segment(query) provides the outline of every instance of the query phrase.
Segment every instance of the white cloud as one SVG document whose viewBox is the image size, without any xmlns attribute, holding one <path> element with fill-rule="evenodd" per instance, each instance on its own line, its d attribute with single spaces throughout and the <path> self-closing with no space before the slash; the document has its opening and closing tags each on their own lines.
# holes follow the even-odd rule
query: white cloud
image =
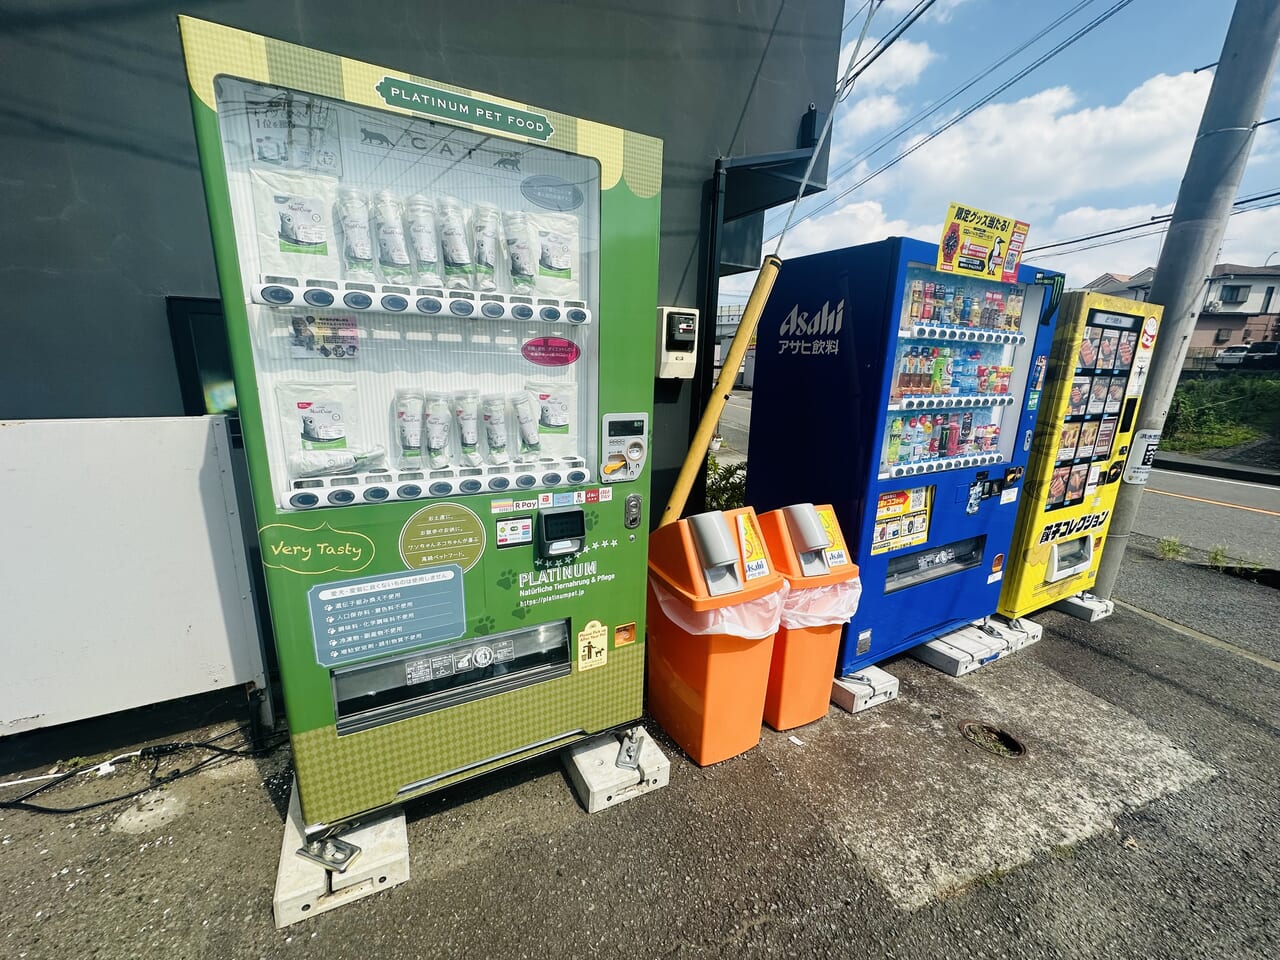
<svg viewBox="0 0 1280 960">
<path fill-rule="evenodd" d="M 878 201 L 861 201 L 848 204 L 831 212 L 793 226 L 783 242 L 782 257 L 793 257 L 870 242 L 897 235 L 928 237 L 934 239 L 941 234 L 941 223 L 930 226 L 913 225 L 906 220 L 889 217 Z"/>
<path fill-rule="evenodd" d="M 909 40 L 904 36 L 895 41 L 857 78 L 854 88 L 854 94 L 875 92 L 879 90 L 896 91 L 915 84 L 925 69 L 939 56 L 928 43 Z M 844 77 L 856 43 L 856 39 L 845 44 L 841 52 L 839 77 Z M 875 47 L 878 39 L 868 36 L 864 42 L 859 55 L 860 60 L 866 57 Z"/>
<path fill-rule="evenodd" d="M 1171 196 L 1187 161 L 1211 80 L 1207 75 L 1185 73 L 1174 76 L 1161 74 L 1148 79 L 1116 105 L 1075 109 L 1078 97 L 1067 87 L 1050 88 L 1011 103 L 991 104 L 974 113 L 903 161 L 890 175 L 894 183 L 911 183 L 913 209 L 932 209 L 953 199 L 1009 214 L 1032 217 L 1049 215 L 1058 204 L 1088 192 L 1168 182 Z"/>
<path fill-rule="evenodd" d="M 891 127 L 898 123 L 906 114 L 906 107 L 891 93 L 863 97 L 841 112 L 834 126 L 833 140 L 835 159 L 843 160 L 864 146 L 860 139 L 868 133 Z"/>
<path fill-rule="evenodd" d="M 941 222 L 923 225 L 889 217 L 878 201 L 861 201 L 847 204 L 826 215 L 821 215 L 793 226 L 784 240 L 781 255 L 784 259 L 881 240 L 891 236 L 908 236 L 936 240 L 941 234 Z M 723 279 L 720 290 L 725 302 L 741 303 L 750 292 L 756 276 L 754 272 Z M 765 244 L 766 251 L 773 252 L 775 241 Z"/>
</svg>

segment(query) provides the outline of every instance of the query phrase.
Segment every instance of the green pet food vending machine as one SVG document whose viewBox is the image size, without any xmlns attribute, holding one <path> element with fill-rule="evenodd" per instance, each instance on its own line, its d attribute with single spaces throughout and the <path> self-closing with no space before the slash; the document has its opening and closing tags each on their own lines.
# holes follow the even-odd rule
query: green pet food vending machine
<svg viewBox="0 0 1280 960">
<path fill-rule="evenodd" d="M 636 719 L 642 712 L 649 472 L 647 456 L 654 370 L 661 143 L 655 139 L 529 105 L 184 17 L 180 25 L 302 809 L 310 834 Z"/>
</svg>

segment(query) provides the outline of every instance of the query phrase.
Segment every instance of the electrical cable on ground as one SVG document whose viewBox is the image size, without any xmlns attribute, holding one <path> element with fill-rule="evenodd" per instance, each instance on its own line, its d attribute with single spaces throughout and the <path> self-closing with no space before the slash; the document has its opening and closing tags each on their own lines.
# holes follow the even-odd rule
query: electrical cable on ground
<svg viewBox="0 0 1280 960">
<path fill-rule="evenodd" d="M 148 784 L 141 788 L 108 798 L 68 807 L 51 807 L 30 802 L 31 798 L 75 777 L 102 767 L 102 763 L 73 769 L 47 778 L 29 778 L 0 785 L 0 787 L 17 785 L 39 780 L 46 780 L 12 800 L 0 800 L 0 809 L 64 815 L 77 813 L 133 798 L 195 772 L 224 756 L 241 757 L 263 756 L 282 746 L 288 740 L 287 735 L 280 735 L 271 742 L 259 747 L 242 748 L 221 746 L 217 742 L 237 733 L 246 734 L 247 727 L 238 727 L 205 741 L 175 741 L 148 746 L 112 759 L 138 758 L 152 761 Z M 175 768 L 162 774 L 158 771 L 162 758 L 187 750 L 204 750 L 214 754 L 187 768 Z"/>
</svg>

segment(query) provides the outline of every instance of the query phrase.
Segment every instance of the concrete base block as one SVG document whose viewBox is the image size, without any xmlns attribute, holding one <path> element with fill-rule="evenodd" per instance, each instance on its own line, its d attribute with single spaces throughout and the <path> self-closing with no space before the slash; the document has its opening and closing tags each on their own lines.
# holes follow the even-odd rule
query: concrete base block
<svg viewBox="0 0 1280 960">
<path fill-rule="evenodd" d="M 1057 601 L 1051 608 L 1087 622 L 1095 622 L 1111 615 L 1114 611 L 1114 601 L 1100 598 L 1085 592 Z"/>
<path fill-rule="evenodd" d="M 987 635 L 972 624 L 928 641 L 910 650 L 912 656 L 952 676 L 963 676 L 980 668 L 1011 652 L 1007 642 Z"/>
<path fill-rule="evenodd" d="M 1010 620 L 998 615 L 994 615 L 985 621 L 974 625 L 996 639 L 1005 641 L 1010 647 L 1009 652 L 1015 652 L 1039 641 L 1043 635 L 1043 626 L 1024 617 Z"/>
<path fill-rule="evenodd" d="M 594 813 L 666 786 L 669 782 L 670 762 L 642 726 L 636 727 L 642 737 L 638 769 L 629 769 L 616 766 L 620 744 L 619 734 L 609 733 L 582 741 L 562 751 L 561 757 L 579 800 L 588 813 Z"/>
<path fill-rule="evenodd" d="M 833 681 L 831 700 L 837 706 L 851 713 L 857 713 L 896 698 L 899 692 L 899 680 L 885 671 L 875 666 L 866 666 Z"/>
<path fill-rule="evenodd" d="M 273 905 L 276 927 L 281 928 L 407 881 L 409 877 L 408 843 L 404 812 L 395 811 L 340 835 L 343 839 L 360 847 L 361 853 L 343 873 L 332 872 L 319 864 L 299 856 L 296 852 L 305 842 L 300 804 L 295 781 L 292 791 L 288 816 L 285 823 Z"/>
<path fill-rule="evenodd" d="M 909 651 L 913 657 L 953 676 L 962 676 L 1039 641 L 1043 634 L 1042 626 L 1024 618 L 1010 621 L 998 616 L 992 616 L 931 639 Z"/>
</svg>

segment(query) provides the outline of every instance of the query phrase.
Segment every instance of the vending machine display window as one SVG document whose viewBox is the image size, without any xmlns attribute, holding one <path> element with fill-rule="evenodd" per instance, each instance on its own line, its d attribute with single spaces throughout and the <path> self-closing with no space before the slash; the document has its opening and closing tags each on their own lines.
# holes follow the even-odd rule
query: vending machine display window
<svg viewBox="0 0 1280 960">
<path fill-rule="evenodd" d="M 260 308 L 250 311 L 255 370 L 273 483 L 282 509 L 304 509 L 405 498 L 540 488 L 590 480 L 598 458 L 596 393 L 600 162 L 533 143 L 516 143 L 437 120 L 405 116 L 277 86 L 221 76 L 215 82 L 220 131 L 245 296 Z"/>
<path fill-rule="evenodd" d="M 1016 423 L 1023 405 L 1022 382 L 1016 374 L 1029 361 L 1045 288 L 1021 283 L 1011 284 L 938 274 L 930 264 L 910 263 L 906 269 L 896 349 L 890 370 L 889 404 L 880 445 L 880 479 L 909 476 L 1010 461 L 1015 440 L 1010 423 Z"/>
<path fill-rule="evenodd" d="M 1057 428 L 1058 443 L 1044 507 L 1045 512 L 1079 505 L 1099 483 L 1103 465 L 1112 458 L 1114 439 L 1121 430 L 1121 420 L 1127 406 L 1135 407 L 1140 388 L 1131 390 L 1130 377 L 1140 375 L 1132 369 L 1145 316 L 1095 309 L 1089 312 L 1077 346 L 1072 351 L 1074 366 L 1067 391 L 1064 416 Z M 1128 405 L 1125 398 L 1133 393 Z"/>
</svg>

